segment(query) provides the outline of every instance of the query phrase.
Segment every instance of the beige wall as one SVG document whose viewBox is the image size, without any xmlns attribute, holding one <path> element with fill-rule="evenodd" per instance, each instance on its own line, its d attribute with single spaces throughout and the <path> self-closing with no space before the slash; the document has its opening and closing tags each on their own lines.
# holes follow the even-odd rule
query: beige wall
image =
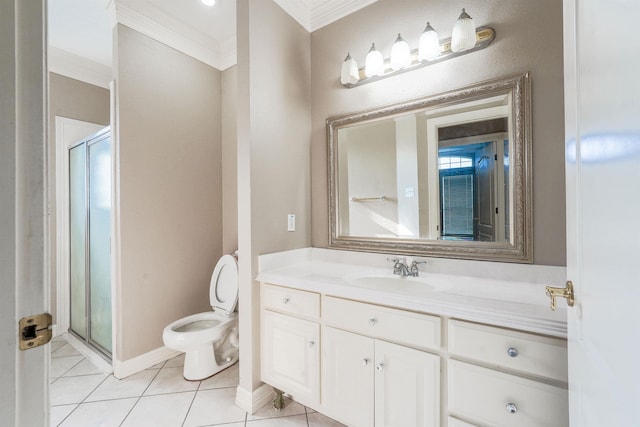
<svg viewBox="0 0 640 427">
<path fill-rule="evenodd" d="M 237 87 L 238 83 L 237 76 L 237 65 L 222 71 L 222 84 L 221 107 L 222 121 L 221 125 L 222 137 L 222 209 L 223 218 L 222 247 L 224 253 L 232 253 L 238 249 L 238 210 L 237 175 L 238 171 L 237 164 Z"/>
<path fill-rule="evenodd" d="M 240 364 L 240 394 L 252 392 L 259 384 L 259 292 L 255 277 L 257 270 L 257 256 L 266 253 L 310 246 L 310 125 L 310 34 L 271 0 L 259 1 L 237 0 L 238 58 L 238 231 L 240 258 L 240 358 L 246 362 Z M 287 213 L 296 213 L 296 232 L 287 232 Z"/>
<path fill-rule="evenodd" d="M 114 34 L 114 71 L 116 83 L 118 141 L 116 148 L 116 165 L 119 169 L 119 253 L 116 258 L 121 270 L 119 279 L 115 278 L 117 308 L 115 355 L 122 362 L 162 346 L 162 331 L 167 324 L 181 317 L 209 309 L 209 282 L 214 265 L 222 254 L 221 104 L 221 72 L 122 25 L 118 25 Z"/>
<path fill-rule="evenodd" d="M 56 323 L 57 286 L 56 277 L 56 220 L 56 168 L 56 128 L 55 117 L 58 116 L 107 126 L 110 122 L 110 105 L 109 90 L 53 73 L 49 73 L 49 86 L 48 139 L 47 149 L 48 165 L 49 223 L 49 245 L 50 261 L 49 265 L 51 302 L 50 309 Z"/>
<path fill-rule="evenodd" d="M 328 239 L 327 179 L 325 121 L 328 117 L 438 93 L 486 80 L 529 71 L 532 78 L 534 246 L 534 262 L 538 264 L 565 265 L 565 225 L 562 18 L 562 3 L 555 0 L 500 0 L 470 4 L 466 1 L 422 0 L 380 0 L 370 6 L 314 32 L 311 37 L 312 59 L 312 135 L 311 160 L 313 216 L 312 221 L 312 246 L 326 248 Z M 439 31 L 440 38 L 449 37 L 454 22 L 463 6 L 478 25 L 489 25 L 495 28 L 497 36 L 493 44 L 484 50 L 352 89 L 345 89 L 339 83 L 340 66 L 348 50 L 361 67 L 372 41 L 387 56 L 398 31 L 414 48 L 427 20 Z"/>
</svg>

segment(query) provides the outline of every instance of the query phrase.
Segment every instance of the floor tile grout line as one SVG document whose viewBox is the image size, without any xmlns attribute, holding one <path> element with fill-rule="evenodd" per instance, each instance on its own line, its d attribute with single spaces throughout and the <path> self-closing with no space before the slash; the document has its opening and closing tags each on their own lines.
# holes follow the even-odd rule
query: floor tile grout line
<svg viewBox="0 0 640 427">
<path fill-rule="evenodd" d="M 135 402 L 129 410 L 125 416 L 120 423 L 119 426 L 122 426 L 126 420 L 133 410 L 137 405 L 151 385 L 155 380 L 158 376 L 162 368 L 159 368 L 147 386 L 141 393 L 137 398 Z"/>
<path fill-rule="evenodd" d="M 87 376 L 98 375 L 110 375 L 103 372 L 90 373 L 86 374 L 72 375 L 65 375 L 86 360 L 89 360 L 85 357 L 83 357 L 83 359 L 78 362 L 78 363 L 71 367 L 69 369 L 59 376 L 55 378 L 56 380 L 62 378 L 74 378 Z"/>
<path fill-rule="evenodd" d="M 196 390 L 193 397 L 185 414 L 185 415 L 181 424 L 181 427 L 184 427 L 186 420 L 192 408 L 194 402 L 198 393 L 198 390 Z"/>
<path fill-rule="evenodd" d="M 81 363 L 87 358 L 83 357 L 78 361 L 78 362 L 69 368 L 60 375 L 54 378 L 56 379 L 63 377 L 63 376 Z M 76 356 L 62 356 L 65 357 L 78 357 Z M 52 379 L 54 379 L 53 378 L 49 378 Z M 61 356 L 60 358 L 62 358 Z"/>
<path fill-rule="evenodd" d="M 63 423 L 79 408 L 81 404 L 85 402 L 85 401 L 98 387 L 104 383 L 109 376 L 107 375 L 99 384 L 94 387 L 94 389 L 90 391 L 80 403 L 77 403 L 75 408 L 67 414 L 67 416 L 63 418 L 58 425 L 59 426 Z"/>
</svg>

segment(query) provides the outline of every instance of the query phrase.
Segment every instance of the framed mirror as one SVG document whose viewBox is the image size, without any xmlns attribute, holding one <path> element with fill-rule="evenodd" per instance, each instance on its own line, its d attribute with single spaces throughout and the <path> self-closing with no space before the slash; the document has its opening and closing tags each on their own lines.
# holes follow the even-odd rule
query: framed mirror
<svg viewBox="0 0 640 427">
<path fill-rule="evenodd" d="M 481 83 L 449 92 L 362 112 L 329 118 L 327 124 L 329 183 L 329 247 L 366 251 L 401 253 L 429 256 L 528 263 L 532 262 L 531 149 L 530 83 L 528 73 Z"/>
</svg>

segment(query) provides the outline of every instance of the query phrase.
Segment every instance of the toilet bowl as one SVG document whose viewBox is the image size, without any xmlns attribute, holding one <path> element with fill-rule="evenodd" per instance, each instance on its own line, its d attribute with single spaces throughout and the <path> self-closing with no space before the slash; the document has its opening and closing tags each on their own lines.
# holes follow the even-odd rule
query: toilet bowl
<svg viewBox="0 0 640 427">
<path fill-rule="evenodd" d="M 238 321 L 236 309 L 238 294 L 238 270 L 236 257 L 229 255 L 224 255 L 217 263 L 212 275 L 210 285 L 210 302 L 213 310 L 185 317 L 175 321 L 164 328 L 163 335 L 163 341 L 166 347 L 186 353 L 185 358 L 183 375 L 186 380 L 201 380 L 209 377 L 237 362 L 238 358 Z"/>
</svg>

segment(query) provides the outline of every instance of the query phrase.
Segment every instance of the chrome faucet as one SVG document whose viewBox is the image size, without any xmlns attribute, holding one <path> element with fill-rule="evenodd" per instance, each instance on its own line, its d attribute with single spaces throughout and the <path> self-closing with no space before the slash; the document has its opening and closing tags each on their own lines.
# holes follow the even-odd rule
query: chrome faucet
<svg viewBox="0 0 640 427">
<path fill-rule="evenodd" d="M 412 277 L 419 277 L 419 272 L 418 265 L 422 264 L 426 264 L 426 261 L 419 261 L 413 260 L 410 266 L 406 263 L 406 258 L 387 258 L 387 260 L 394 263 L 393 270 L 393 274 L 398 275 L 405 277 L 409 276 Z"/>
<path fill-rule="evenodd" d="M 419 270 L 418 265 L 422 264 L 426 264 L 426 261 L 419 261 L 413 260 L 409 268 L 409 276 L 416 277 L 420 276 L 419 275 Z"/>
<path fill-rule="evenodd" d="M 409 267 L 406 263 L 406 259 L 404 258 L 387 258 L 387 260 L 394 263 L 393 270 L 393 274 L 398 275 L 405 277 L 409 275 L 410 275 Z"/>
</svg>

